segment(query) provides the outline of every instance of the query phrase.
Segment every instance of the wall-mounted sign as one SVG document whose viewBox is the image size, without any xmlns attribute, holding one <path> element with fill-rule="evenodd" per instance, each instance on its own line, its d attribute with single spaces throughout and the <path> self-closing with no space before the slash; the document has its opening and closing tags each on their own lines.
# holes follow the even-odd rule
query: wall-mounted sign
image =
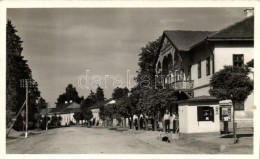
<svg viewBox="0 0 260 159">
<path fill-rule="evenodd" d="M 219 107 L 217 106 L 215 110 L 216 115 L 219 115 Z"/>
</svg>

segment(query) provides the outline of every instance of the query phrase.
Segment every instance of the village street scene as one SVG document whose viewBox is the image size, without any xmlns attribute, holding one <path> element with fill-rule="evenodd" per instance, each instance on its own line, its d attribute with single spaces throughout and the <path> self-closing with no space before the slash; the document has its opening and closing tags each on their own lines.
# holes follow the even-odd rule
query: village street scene
<svg viewBox="0 0 260 159">
<path fill-rule="evenodd" d="M 6 27 L 6 154 L 254 154 L 254 8 L 8 8 L 7 12 Z"/>
</svg>

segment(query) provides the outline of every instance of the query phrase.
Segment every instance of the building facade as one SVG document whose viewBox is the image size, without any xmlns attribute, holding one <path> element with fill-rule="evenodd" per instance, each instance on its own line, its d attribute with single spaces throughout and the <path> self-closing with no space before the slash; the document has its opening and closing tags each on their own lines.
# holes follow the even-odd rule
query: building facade
<svg viewBox="0 0 260 159">
<path fill-rule="evenodd" d="M 251 14 L 253 10 L 245 10 L 247 17 L 238 22 L 219 31 L 214 32 L 202 31 L 186 31 L 176 30 L 163 32 L 161 44 L 158 52 L 156 64 L 155 66 L 157 75 L 164 78 L 159 78 L 159 82 L 165 86 L 170 85 L 176 89 L 187 94 L 188 100 L 180 102 L 173 110 L 177 111 L 180 117 L 180 133 L 187 134 L 194 133 L 219 132 L 220 130 L 221 112 L 223 108 L 219 106 L 219 101 L 209 95 L 209 91 L 210 87 L 209 83 L 213 74 L 221 69 L 226 65 L 243 66 L 248 62 L 253 59 L 254 45 L 254 16 Z M 239 108 L 236 108 L 236 119 L 238 122 L 238 127 L 253 126 L 253 92 Z M 208 114 L 203 118 L 203 113 Z"/>
</svg>

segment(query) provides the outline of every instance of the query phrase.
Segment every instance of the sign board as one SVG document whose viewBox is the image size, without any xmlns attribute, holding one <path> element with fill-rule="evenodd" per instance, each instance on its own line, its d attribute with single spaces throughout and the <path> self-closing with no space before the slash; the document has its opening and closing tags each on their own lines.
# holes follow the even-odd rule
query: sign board
<svg viewBox="0 0 260 159">
<path fill-rule="evenodd" d="M 221 111 L 222 117 L 221 115 L 221 120 L 224 121 L 224 117 L 226 120 L 228 118 L 228 121 L 231 121 L 231 106 L 222 106 L 222 111 L 221 109 L 222 113 Z M 227 118 L 225 118 L 226 116 Z"/>
</svg>

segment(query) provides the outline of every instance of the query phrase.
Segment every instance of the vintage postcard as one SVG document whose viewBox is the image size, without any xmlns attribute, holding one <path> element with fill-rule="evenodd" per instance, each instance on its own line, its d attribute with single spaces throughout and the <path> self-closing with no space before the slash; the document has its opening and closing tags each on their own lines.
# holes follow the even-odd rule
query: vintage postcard
<svg viewBox="0 0 260 159">
<path fill-rule="evenodd" d="M 3 1 L 1 8 L 1 74 L 2 98 L 1 104 L 3 149 L 1 148 L 4 157 L 15 157 L 10 154 L 26 155 L 33 154 L 78 154 L 83 158 L 87 154 L 94 154 L 93 158 L 111 154 L 133 154 L 138 155 L 145 154 L 154 159 L 153 154 L 167 154 L 167 157 L 176 157 L 201 158 L 210 156 L 194 156 L 193 154 L 210 154 L 216 157 L 259 158 L 259 127 L 257 113 L 257 81 L 259 77 L 253 61 L 257 60 L 259 36 L 257 36 L 259 2 L 217 2 L 211 1 L 182 3 L 174 1 L 130 1 L 126 2 L 106 1 L 70 1 L 60 2 L 43 1 L 27 3 L 26 1 L 16 3 Z"/>
</svg>

